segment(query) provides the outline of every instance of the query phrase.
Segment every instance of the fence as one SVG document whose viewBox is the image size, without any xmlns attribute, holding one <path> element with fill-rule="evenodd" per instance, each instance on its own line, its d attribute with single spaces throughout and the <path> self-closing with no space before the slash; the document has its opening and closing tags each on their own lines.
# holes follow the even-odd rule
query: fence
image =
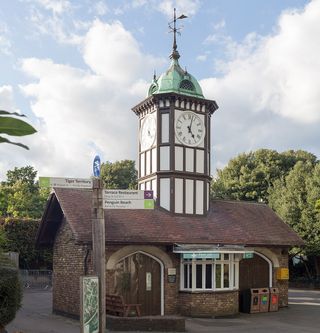
<svg viewBox="0 0 320 333">
<path fill-rule="evenodd" d="M 52 271 L 50 270 L 20 270 L 20 275 L 23 287 L 26 289 L 38 289 L 51 290 L 52 286 Z"/>
</svg>

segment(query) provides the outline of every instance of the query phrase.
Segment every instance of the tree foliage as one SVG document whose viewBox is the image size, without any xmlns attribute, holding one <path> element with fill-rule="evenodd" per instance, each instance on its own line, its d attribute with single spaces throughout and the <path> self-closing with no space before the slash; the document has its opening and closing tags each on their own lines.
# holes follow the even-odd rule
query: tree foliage
<svg viewBox="0 0 320 333">
<path fill-rule="evenodd" d="M 270 191 L 269 204 L 287 224 L 288 224 L 305 240 L 306 244 L 305 252 L 309 255 L 320 255 L 320 214 L 318 204 L 320 197 L 320 165 L 319 163 L 314 166 L 310 163 L 304 163 L 299 161 L 288 175 L 283 179 L 276 180 L 274 187 Z"/>
<path fill-rule="evenodd" d="M 20 119 L 14 117 L 24 117 L 26 116 L 16 113 L 11 113 L 7 111 L 1 110 L 0 111 L 0 143 L 7 143 L 19 146 L 26 149 L 30 149 L 26 145 L 19 143 L 10 141 L 8 138 L 2 136 L 3 134 L 11 136 L 23 136 L 33 134 L 37 132 L 31 125 Z"/>
<path fill-rule="evenodd" d="M 15 168 L 7 172 L 7 180 L 1 183 L 0 188 L 0 215 L 6 217 L 40 218 L 42 214 L 49 193 L 47 189 L 39 189 L 36 179 L 37 172 L 30 166 L 19 168 Z"/>
<path fill-rule="evenodd" d="M 7 172 L 7 179 L 0 184 L 0 213 L 2 217 L 0 224 L 0 235 L 4 234 L 5 239 L 4 246 L 5 251 L 19 252 L 20 267 L 28 268 L 51 267 L 52 256 L 51 251 L 35 250 L 35 239 L 39 223 L 39 219 L 43 212 L 49 192 L 47 189 L 39 189 L 36 179 L 37 173 L 32 166 L 28 166 L 20 168 L 15 168 Z"/>
<path fill-rule="evenodd" d="M 244 153 L 230 160 L 227 166 L 223 169 L 217 171 L 217 177 L 212 181 L 211 188 L 211 196 L 219 198 L 228 198 L 238 200 L 246 200 L 268 202 L 269 191 L 274 185 L 275 181 L 284 177 L 290 172 L 298 161 L 307 162 L 315 165 L 317 159 L 313 154 L 303 151 L 288 151 L 283 153 L 279 153 L 275 150 L 261 149 L 254 152 Z"/>
<path fill-rule="evenodd" d="M 231 160 L 223 170 L 218 170 L 217 178 L 213 180 L 211 188 L 213 197 L 241 200 L 245 200 L 262 201 L 266 203 L 289 225 L 296 231 L 305 242 L 306 245 L 303 251 L 309 258 L 314 258 L 314 265 L 316 272 L 316 276 L 320 278 L 320 260 L 318 260 L 320 255 L 320 163 L 313 154 L 303 151 L 291 151 L 280 153 L 273 150 L 261 149 L 259 151 L 242 154 Z"/>
<path fill-rule="evenodd" d="M 123 160 L 121 161 L 117 161 L 113 163 L 109 162 L 103 163 L 101 166 L 101 177 L 104 183 L 105 188 L 112 189 L 137 189 L 137 171 L 135 168 L 135 162 L 131 160 Z"/>
</svg>

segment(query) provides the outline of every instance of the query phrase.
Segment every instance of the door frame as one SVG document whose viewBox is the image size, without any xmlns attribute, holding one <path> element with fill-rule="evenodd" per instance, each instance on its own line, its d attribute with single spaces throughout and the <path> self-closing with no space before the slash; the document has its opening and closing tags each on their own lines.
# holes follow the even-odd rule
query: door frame
<svg viewBox="0 0 320 333">
<path fill-rule="evenodd" d="M 161 260 L 158 258 L 144 251 L 138 250 L 127 255 L 118 260 L 118 262 L 119 262 L 135 254 L 140 253 L 149 257 L 153 259 L 159 263 L 160 265 L 160 290 L 161 308 L 161 316 L 165 315 L 164 314 L 164 266 Z"/>
<path fill-rule="evenodd" d="M 269 288 L 272 288 L 273 284 L 273 273 L 272 275 L 273 270 L 273 266 L 271 260 L 263 254 L 259 252 L 255 251 L 253 252 L 262 258 L 268 263 L 269 269 Z"/>
</svg>

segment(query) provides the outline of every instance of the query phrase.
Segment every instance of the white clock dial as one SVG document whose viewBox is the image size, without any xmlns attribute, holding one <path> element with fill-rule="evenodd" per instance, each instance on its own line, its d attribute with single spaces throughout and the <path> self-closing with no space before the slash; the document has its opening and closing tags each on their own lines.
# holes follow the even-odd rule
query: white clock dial
<svg viewBox="0 0 320 333">
<path fill-rule="evenodd" d="M 176 119 L 175 124 L 175 134 L 179 142 L 185 145 L 193 147 L 198 146 L 203 140 L 205 136 L 205 127 L 203 121 L 200 116 L 193 112 L 189 111 L 185 111 L 180 113 Z"/>
<path fill-rule="evenodd" d="M 141 151 L 147 150 L 149 148 L 154 144 L 156 136 L 156 117 L 155 113 L 153 113 L 148 115 L 143 119 L 142 124 L 140 130 L 140 141 Z"/>
</svg>

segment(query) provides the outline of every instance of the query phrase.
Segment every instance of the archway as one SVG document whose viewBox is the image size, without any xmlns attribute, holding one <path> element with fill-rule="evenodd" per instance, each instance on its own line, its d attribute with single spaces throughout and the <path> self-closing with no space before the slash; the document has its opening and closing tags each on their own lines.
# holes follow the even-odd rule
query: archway
<svg viewBox="0 0 320 333">
<path fill-rule="evenodd" d="M 142 315 L 163 315 L 163 264 L 159 259 L 147 253 L 141 251 L 137 251 L 119 260 L 115 267 L 115 290 L 117 294 L 122 295 L 127 303 L 137 303 L 141 304 L 141 311 Z"/>
<path fill-rule="evenodd" d="M 272 264 L 270 260 L 262 254 L 255 252 L 253 258 L 249 259 L 242 259 L 239 264 L 239 290 L 241 291 L 246 289 L 255 288 L 259 288 L 272 287 Z"/>
</svg>

